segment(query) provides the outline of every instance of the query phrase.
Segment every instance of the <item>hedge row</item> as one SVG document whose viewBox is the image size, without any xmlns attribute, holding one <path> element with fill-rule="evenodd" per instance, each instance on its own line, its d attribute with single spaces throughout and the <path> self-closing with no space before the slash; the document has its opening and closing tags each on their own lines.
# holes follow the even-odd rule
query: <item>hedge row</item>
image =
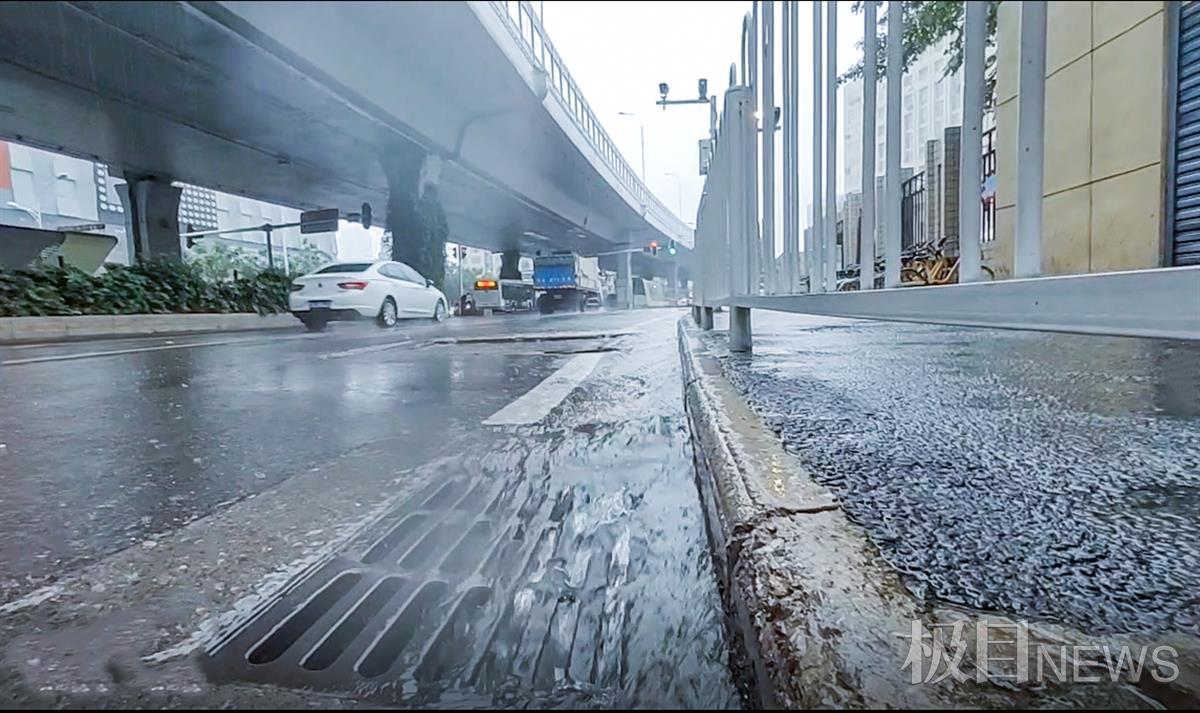
<svg viewBox="0 0 1200 713">
<path fill-rule="evenodd" d="M 288 311 L 289 278 L 279 272 L 263 271 L 253 276 L 221 281 L 207 280 L 198 268 L 179 261 L 155 261 L 128 266 L 109 264 L 96 276 L 69 267 L 37 266 L 14 270 L 0 268 L 0 317 L 105 314 L 254 312 L 266 314 Z"/>
</svg>

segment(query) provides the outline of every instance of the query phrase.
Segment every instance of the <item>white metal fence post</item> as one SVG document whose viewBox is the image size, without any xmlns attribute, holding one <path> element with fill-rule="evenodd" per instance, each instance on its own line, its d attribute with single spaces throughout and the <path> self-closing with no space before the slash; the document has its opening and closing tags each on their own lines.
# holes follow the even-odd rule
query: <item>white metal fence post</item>
<svg viewBox="0 0 1200 713">
<path fill-rule="evenodd" d="M 764 0 L 761 4 L 762 86 L 761 96 L 762 150 L 762 260 L 765 276 L 766 292 L 773 295 L 776 291 L 778 281 L 775 266 L 774 136 L 775 130 L 774 104 L 774 0 Z"/>
<path fill-rule="evenodd" d="M 1020 9 L 1020 52 L 1018 126 L 1017 191 L 1014 273 L 1015 277 L 1036 277 L 1042 273 L 1041 255 L 1043 196 L 1044 120 L 1047 9 L 1044 2 L 1022 2 Z"/>
<path fill-rule="evenodd" d="M 790 184 L 791 204 L 789 209 L 791 230 L 789 239 L 791 244 L 790 270 L 791 280 L 788 292 L 795 293 L 799 291 L 801 277 L 807 274 L 807 268 L 802 266 L 800 246 L 803 232 L 803 221 L 801 217 L 799 144 L 800 140 L 799 99 L 799 8 L 796 0 L 791 0 L 790 26 L 788 30 L 790 38 L 789 72 L 791 89 L 788 95 L 792 120 L 790 131 L 790 169 L 787 178 Z"/>
<path fill-rule="evenodd" d="M 862 204 L 859 255 L 859 290 L 874 289 L 875 239 L 875 169 L 876 165 L 877 67 L 876 4 L 872 1 L 864 3 L 863 138 L 862 173 Z"/>
<path fill-rule="evenodd" d="M 781 5 L 781 30 L 780 35 L 781 57 L 782 152 L 781 161 L 781 196 L 782 214 L 781 227 L 783 240 L 782 281 L 781 291 L 788 293 L 794 292 L 795 277 L 792 270 L 791 179 L 791 147 L 793 112 L 791 104 L 792 86 L 791 82 L 790 61 L 793 50 L 790 34 L 790 27 L 792 8 L 792 0 L 782 0 Z"/>
<path fill-rule="evenodd" d="M 752 13 L 746 15 L 748 42 L 747 60 L 749 67 L 748 75 L 749 81 L 746 99 L 748 103 L 746 119 L 750 126 L 747 147 L 748 157 L 753 161 L 746 167 L 750 175 L 748 183 L 750 203 L 749 214 L 755 217 L 750 231 L 746 235 L 748 274 L 747 294 L 759 294 L 762 277 L 764 270 L 762 258 L 763 251 L 761 230 L 757 219 L 759 194 L 758 165 L 758 148 L 757 123 L 755 119 L 758 109 L 759 77 L 758 24 L 759 2 L 755 0 Z"/>
<path fill-rule="evenodd" d="M 981 236 L 982 132 L 984 76 L 984 45 L 986 41 L 986 5 L 982 3 L 965 1 L 963 118 L 961 136 L 959 188 L 959 282 L 975 282 L 981 277 Z"/>
<path fill-rule="evenodd" d="M 822 2 L 814 1 L 813 6 L 813 122 L 812 158 L 813 184 L 811 205 L 812 211 L 812 239 L 813 254 L 809 260 L 809 292 L 824 292 L 824 234 L 822 158 L 823 154 L 823 115 L 822 32 Z M 805 223 L 802 210 L 801 225 Z"/>
<path fill-rule="evenodd" d="M 885 287 L 898 287 L 900 283 L 901 241 L 902 228 L 901 221 L 901 117 L 903 49 L 902 45 L 903 25 L 902 0 L 889 0 L 887 20 L 887 54 L 886 77 L 887 98 L 886 109 L 886 133 L 885 204 L 884 208 L 885 224 Z"/>
<path fill-rule="evenodd" d="M 825 152 L 825 208 L 823 216 L 825 229 L 825 290 L 831 292 L 837 291 L 837 263 L 838 259 L 837 232 L 838 211 L 837 207 L 836 162 L 838 138 L 837 133 L 837 0 L 826 0 L 827 34 L 825 41 L 827 53 L 825 69 Z"/>
</svg>

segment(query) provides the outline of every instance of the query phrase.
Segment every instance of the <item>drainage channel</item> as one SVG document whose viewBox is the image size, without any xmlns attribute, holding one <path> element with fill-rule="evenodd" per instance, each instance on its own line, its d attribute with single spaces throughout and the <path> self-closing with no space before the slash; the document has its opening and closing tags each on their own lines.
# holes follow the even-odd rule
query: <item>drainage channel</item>
<svg viewBox="0 0 1200 713">
<path fill-rule="evenodd" d="M 247 682 L 333 693 L 383 705 L 503 707 L 730 707 L 741 701 L 730 672 L 721 604 L 712 567 L 684 416 L 661 391 L 680 388 L 671 363 L 655 357 L 642 363 L 635 353 L 623 380 L 587 385 L 579 404 L 568 401 L 547 430 L 496 443 L 484 453 L 467 455 L 450 474 L 441 473 L 416 494 L 369 526 L 338 554 L 284 589 L 278 598 L 201 656 L 201 667 L 213 682 Z M 611 420 L 594 421 L 598 410 Z M 648 408 L 673 410 L 647 415 Z"/>
<path fill-rule="evenodd" d="M 552 494 L 519 476 L 494 485 L 461 479 L 438 483 L 404 509 L 377 523 L 340 554 L 306 576 L 200 662 L 207 675 L 216 682 L 240 681 L 344 694 L 387 705 L 434 705 L 449 691 L 468 691 L 472 705 L 493 705 L 496 698 L 547 696 L 558 705 L 608 705 L 629 677 L 627 618 L 632 605 L 615 594 L 630 579 L 631 542 L 626 529 L 584 526 L 573 515 L 577 494 L 570 488 Z"/>
</svg>

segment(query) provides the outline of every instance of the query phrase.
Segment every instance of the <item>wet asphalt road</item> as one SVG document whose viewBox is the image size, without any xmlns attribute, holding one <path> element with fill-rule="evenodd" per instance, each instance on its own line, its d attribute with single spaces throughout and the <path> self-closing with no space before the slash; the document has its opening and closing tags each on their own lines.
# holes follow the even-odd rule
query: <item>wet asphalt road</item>
<svg viewBox="0 0 1200 713">
<path fill-rule="evenodd" d="M 917 593 L 952 603 L 1059 621 L 1094 632 L 1200 633 L 1200 532 L 1194 527 L 1200 511 L 1200 345 L 1168 341 L 956 328 L 807 317 L 754 311 L 754 356 L 731 355 L 724 350 L 726 314 L 706 338 L 719 350 L 728 376 L 784 441 L 842 501 L 848 514 L 863 526 Z"/>
<path fill-rule="evenodd" d="M 213 681 L 259 682 L 366 697 L 379 702 L 457 705 L 549 705 L 732 706 L 739 702 L 728 672 L 724 629 L 692 467 L 674 337 L 675 310 L 624 313 L 453 320 L 443 325 L 412 324 L 387 333 L 364 325 L 337 325 L 325 335 L 282 332 L 125 340 L 14 348 L 0 352 L 0 428 L 5 446 L 0 451 L 1 601 L 10 601 L 132 546 L 143 547 L 249 498 L 277 499 L 290 479 L 316 470 L 367 483 L 397 477 L 413 490 L 299 585 L 297 592 L 321 592 L 317 611 L 292 597 L 237 625 L 270 629 L 287 620 L 298 639 L 270 642 L 259 666 L 246 668 L 245 658 L 261 639 L 228 641 L 205 666 Z M 579 375 L 560 395 L 514 404 L 573 369 Z M 298 520 L 339 496 L 325 490 L 290 503 Z M 475 341 L 551 333 L 591 334 L 588 338 L 509 342 Z M 335 625 L 350 609 L 361 630 Z M 484 424 L 503 413 L 515 423 Z M 318 648 L 320 664 L 300 659 Z"/>
</svg>

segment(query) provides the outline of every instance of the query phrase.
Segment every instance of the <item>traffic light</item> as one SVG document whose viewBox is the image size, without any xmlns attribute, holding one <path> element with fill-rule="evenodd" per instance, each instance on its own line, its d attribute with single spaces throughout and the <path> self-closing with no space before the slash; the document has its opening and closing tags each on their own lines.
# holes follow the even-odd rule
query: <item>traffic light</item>
<svg viewBox="0 0 1200 713">
<path fill-rule="evenodd" d="M 659 248 L 658 240 L 650 241 L 648 248 L 651 255 L 657 256 Z"/>
<path fill-rule="evenodd" d="M 670 240 L 668 244 L 667 250 L 669 255 L 673 256 L 677 254 L 677 248 L 675 240 Z"/>
</svg>

